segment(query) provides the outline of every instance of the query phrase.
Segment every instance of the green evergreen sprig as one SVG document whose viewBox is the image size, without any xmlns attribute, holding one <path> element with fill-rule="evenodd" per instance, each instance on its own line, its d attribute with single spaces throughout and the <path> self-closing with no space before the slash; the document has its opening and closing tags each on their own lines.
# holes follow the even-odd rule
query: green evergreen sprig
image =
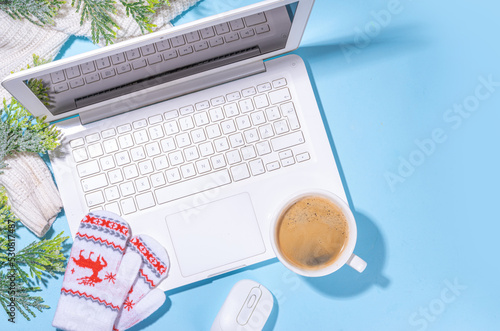
<svg viewBox="0 0 500 331">
<path fill-rule="evenodd" d="M 44 300 L 39 296 L 33 296 L 32 293 L 41 291 L 40 287 L 31 287 L 27 286 L 18 279 L 14 280 L 16 286 L 12 287 L 10 279 L 6 277 L 2 271 L 0 271 L 0 304 L 8 314 L 9 310 L 8 306 L 12 301 L 14 304 L 16 313 L 20 312 L 23 317 L 30 321 L 30 317 L 28 313 L 33 317 L 37 317 L 33 309 L 37 309 L 40 313 L 44 309 L 50 309 L 48 305 L 43 304 Z"/>
<path fill-rule="evenodd" d="M 16 263 L 15 268 L 21 281 L 28 284 L 32 284 L 33 278 L 38 282 L 43 281 L 42 276 L 48 276 L 55 277 L 57 273 L 63 273 L 65 270 L 64 264 L 66 259 L 62 252 L 63 248 L 63 243 L 70 237 L 66 236 L 64 238 L 62 232 L 55 237 L 49 240 L 45 239 L 33 242 L 16 253 Z M 4 262 L 0 253 L 0 269 Z M 23 270 L 25 266 L 29 270 L 27 271 Z"/>
<path fill-rule="evenodd" d="M 7 166 L 4 159 L 15 152 L 25 152 L 44 153 L 55 148 L 59 145 L 60 132 L 55 126 L 45 122 L 45 117 L 33 117 L 16 99 L 12 98 L 9 105 L 6 99 L 3 99 L 3 106 L 0 110 L 0 175 L 2 174 L 1 169 Z M 39 99 L 46 104 L 50 103 L 47 89 L 40 80 L 29 80 L 28 85 Z M 34 55 L 33 58 L 35 65 L 43 64 L 45 61 Z"/>
<path fill-rule="evenodd" d="M 65 1 L 55 0 L 8 0 L 4 1 L 0 1 L 0 10 L 4 11 L 11 17 L 15 19 L 20 19 L 24 18 L 33 23 L 40 26 L 47 24 L 53 24 L 54 20 L 53 19 Z"/>
<path fill-rule="evenodd" d="M 44 153 L 55 148 L 59 145 L 59 141 L 60 133 L 56 127 L 45 122 L 45 117 L 33 117 L 16 99 L 12 99 L 9 105 L 4 98 L 3 106 L 0 110 L 0 170 L 6 166 L 5 159 L 7 157 L 15 152 L 25 152 Z"/>
<path fill-rule="evenodd" d="M 112 44 L 116 36 L 116 32 L 120 27 L 113 19 L 113 15 L 117 14 L 117 3 L 113 0 L 72 0 L 71 6 L 75 8 L 77 12 L 81 12 L 81 17 L 80 24 L 83 25 L 87 21 L 91 21 L 91 29 L 92 41 L 96 44 L 102 41 L 107 45 Z M 120 0 L 119 3 L 124 6 L 126 15 L 133 18 L 140 28 L 142 33 L 151 32 L 156 25 L 151 23 L 152 14 L 162 5 L 170 5 L 169 1 L 165 0 L 139 0 L 131 2 L 127 0 Z"/>
<path fill-rule="evenodd" d="M 71 4 L 76 10 L 77 12 L 81 11 L 81 17 L 80 24 L 82 25 L 87 21 L 91 21 L 91 34 L 93 43 L 98 43 L 102 38 L 105 42 L 106 45 L 110 44 L 115 37 L 116 39 L 116 33 L 115 29 L 119 28 L 118 24 L 111 18 L 117 11 L 115 7 L 115 2 L 112 0 L 73 0 Z"/>
<path fill-rule="evenodd" d="M 155 12 L 154 8 L 158 3 L 149 3 L 145 4 L 143 1 L 129 2 L 124 0 L 120 0 L 121 3 L 125 8 L 126 15 L 133 18 L 139 26 L 143 34 L 147 32 L 152 32 L 152 28 L 157 26 L 154 24 L 150 23 L 150 16 Z"/>
<path fill-rule="evenodd" d="M 30 321 L 29 315 L 36 317 L 33 309 L 40 311 L 51 308 L 44 304 L 41 297 L 32 295 L 32 293 L 40 291 L 40 287 L 34 286 L 35 282 L 43 282 L 48 277 L 54 277 L 58 273 L 64 272 L 64 266 L 66 259 L 64 255 L 64 242 L 70 237 L 63 237 L 62 232 L 53 238 L 31 243 L 20 250 L 14 250 L 18 236 L 15 234 L 19 221 L 11 211 L 6 193 L 4 188 L 0 188 L 0 303 L 6 312 L 9 312 L 8 305 L 13 302 L 17 311 Z"/>
</svg>

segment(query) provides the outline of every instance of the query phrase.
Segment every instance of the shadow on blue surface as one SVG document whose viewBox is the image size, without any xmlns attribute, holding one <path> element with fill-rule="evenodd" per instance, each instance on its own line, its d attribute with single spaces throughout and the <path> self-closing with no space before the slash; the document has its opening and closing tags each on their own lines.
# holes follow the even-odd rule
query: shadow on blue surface
<svg viewBox="0 0 500 331">
<path fill-rule="evenodd" d="M 358 295 L 375 285 L 386 289 L 390 284 L 390 280 L 382 274 L 386 258 L 386 248 L 383 237 L 374 222 L 365 215 L 354 211 L 354 215 L 356 219 L 358 231 L 358 236 L 355 253 L 367 262 L 367 267 L 363 273 L 359 273 L 347 266 L 343 267 L 336 272 L 327 276 L 315 278 L 304 278 L 307 283 L 316 290 L 326 295 L 334 297 L 349 297 Z"/>
<path fill-rule="evenodd" d="M 422 51 L 429 46 L 430 40 L 425 31 L 420 25 L 406 24 L 408 25 L 396 25 L 386 28 L 378 35 L 365 39 L 361 38 L 357 35 L 336 36 L 317 43 L 302 47 L 292 52 L 302 57 L 307 64 L 308 60 L 314 61 L 327 59 L 329 68 L 339 72 L 343 70 L 352 70 L 359 66 L 368 65 L 374 62 L 386 61 L 393 57 L 398 57 L 405 53 Z M 310 68 L 308 68 L 309 74 L 311 74 Z"/>
<path fill-rule="evenodd" d="M 262 267 L 276 262 L 278 260 L 276 258 L 268 260 L 255 264 L 239 269 L 232 271 L 203 280 L 190 284 L 179 287 L 165 292 L 167 296 L 173 295 L 182 292 L 195 288 L 211 283 L 219 279 L 243 272 L 248 270 L 252 270 L 257 269 Z"/>
<path fill-rule="evenodd" d="M 128 330 L 133 331 L 137 331 L 142 330 L 154 324 L 159 320 L 168 312 L 172 305 L 172 304 L 171 300 L 167 297 L 163 305 L 147 318 L 144 320 L 140 322 L 131 328 L 127 329 Z M 167 327 L 164 329 L 168 329 Z"/>
<path fill-rule="evenodd" d="M 345 57 L 340 47 L 341 41 L 328 45 L 304 47 L 293 52 L 302 57 L 304 60 L 323 121 L 327 129 L 326 131 L 350 207 L 355 217 L 358 230 L 357 244 L 355 249 L 355 253 L 365 260 L 368 265 L 366 269 L 363 273 L 359 274 L 349 267 L 345 266 L 333 274 L 328 276 L 316 278 L 310 278 L 304 277 L 307 283 L 317 290 L 329 296 L 338 297 L 346 297 L 358 295 L 375 285 L 385 288 L 389 286 L 390 280 L 382 274 L 386 258 L 386 247 L 381 233 L 374 222 L 367 216 L 356 211 L 354 203 L 348 187 L 340 159 L 335 146 L 324 108 L 323 108 L 315 82 L 313 73 L 310 66 L 309 60 L 315 60 L 316 57 L 321 56 L 331 57 L 340 60 L 339 57 Z M 401 31 L 394 36 L 389 38 L 385 41 L 396 39 Z M 375 43 L 378 47 L 382 47 L 383 41 Z M 346 64 L 343 59 L 342 64 Z"/>
<path fill-rule="evenodd" d="M 264 326 L 263 331 L 272 331 L 274 328 L 276 324 L 279 313 L 279 307 L 278 302 L 275 296 L 273 294 L 273 308 L 269 317 L 265 325 Z"/>
</svg>

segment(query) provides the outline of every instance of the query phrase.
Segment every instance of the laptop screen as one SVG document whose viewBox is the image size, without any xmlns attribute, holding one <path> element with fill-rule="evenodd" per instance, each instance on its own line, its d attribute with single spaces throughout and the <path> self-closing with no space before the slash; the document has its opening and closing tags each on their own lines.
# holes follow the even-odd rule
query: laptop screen
<svg viewBox="0 0 500 331">
<path fill-rule="evenodd" d="M 183 34 L 163 34 L 147 44 L 134 48 L 127 46 L 115 48 L 105 56 L 91 61 L 85 60 L 73 62 L 65 67 L 59 67 L 43 75 L 34 77 L 23 81 L 30 88 L 39 88 L 41 83 L 49 96 L 42 101 L 52 115 L 59 115 L 84 107 L 142 90 L 147 88 L 240 61 L 246 60 L 285 48 L 289 37 L 298 2 L 295 2 L 247 16 L 238 15 L 222 22 Z"/>
</svg>

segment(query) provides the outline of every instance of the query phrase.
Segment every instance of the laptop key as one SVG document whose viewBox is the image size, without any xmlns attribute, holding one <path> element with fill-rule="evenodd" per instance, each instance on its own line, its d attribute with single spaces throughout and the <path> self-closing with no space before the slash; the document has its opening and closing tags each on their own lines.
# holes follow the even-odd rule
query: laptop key
<svg viewBox="0 0 500 331">
<path fill-rule="evenodd" d="M 245 26 L 242 19 L 235 19 L 237 20 L 230 21 L 230 26 L 233 31 L 243 29 Z"/>
<path fill-rule="evenodd" d="M 304 152 L 304 153 L 299 154 L 296 156 L 297 162 L 302 162 L 306 161 L 310 159 L 310 156 L 308 152 Z"/>
<path fill-rule="evenodd" d="M 111 65 L 110 61 L 108 57 L 104 57 L 95 61 L 99 70 L 102 69 L 106 68 L 110 66 L 112 66 Z"/>
<path fill-rule="evenodd" d="M 155 42 L 156 48 L 159 52 L 169 49 L 170 49 L 170 44 L 169 40 L 163 40 L 159 42 Z"/>
<path fill-rule="evenodd" d="M 227 33 L 230 31 L 229 27 L 227 23 L 220 23 L 215 26 L 216 33 L 219 35 Z"/>
<path fill-rule="evenodd" d="M 147 64 L 146 59 L 142 58 L 143 59 L 140 59 L 132 63 L 132 66 L 134 70 L 141 68 L 146 67 Z"/>
<path fill-rule="evenodd" d="M 69 89 L 68 84 L 64 82 L 64 83 L 59 84 L 54 86 L 54 92 L 56 93 L 60 93 L 68 90 Z"/>
<path fill-rule="evenodd" d="M 70 79 L 80 76 L 80 71 L 78 66 L 73 66 L 65 70 L 67 78 Z"/>
<path fill-rule="evenodd" d="M 144 56 L 150 55 L 155 53 L 155 49 L 153 44 L 148 44 L 150 45 L 143 46 L 140 48 L 143 55 Z"/>
<path fill-rule="evenodd" d="M 87 162 L 77 165 L 77 170 L 80 177 L 83 177 L 91 175 L 99 172 L 99 166 L 97 161 L 96 160 L 92 160 L 92 161 Z"/>
<path fill-rule="evenodd" d="M 110 56 L 111 60 L 111 62 L 115 65 L 125 62 L 125 57 L 124 53 L 119 53 Z"/>
<path fill-rule="evenodd" d="M 95 66 L 93 61 L 88 61 L 90 62 L 86 62 L 80 65 L 83 74 L 87 74 L 95 71 Z"/>
<path fill-rule="evenodd" d="M 200 32 L 203 39 L 211 38 L 211 37 L 215 36 L 215 35 L 214 31 L 212 27 L 208 27 L 201 29 Z"/>
<path fill-rule="evenodd" d="M 210 40 L 210 45 L 213 47 L 224 44 L 224 40 L 223 37 L 217 37 L 215 38 Z"/>
<path fill-rule="evenodd" d="M 132 128 L 130 124 L 123 124 L 125 125 L 118 126 L 117 129 L 118 133 L 122 133 L 127 132 L 132 130 Z"/>
<path fill-rule="evenodd" d="M 185 40 L 183 35 L 179 35 L 181 36 L 176 36 L 170 39 L 173 47 L 178 47 L 184 45 L 185 45 Z"/>
<path fill-rule="evenodd" d="M 70 81 L 69 83 L 71 88 L 76 88 L 84 85 L 85 83 L 82 77 L 80 77 Z"/>
<path fill-rule="evenodd" d="M 261 159 L 257 159 L 250 162 L 249 163 L 251 171 L 253 176 L 259 175 L 265 172 L 264 164 L 263 163 Z"/>
<path fill-rule="evenodd" d="M 285 78 L 281 78 L 281 79 L 274 80 L 272 83 L 274 88 L 279 88 L 285 86 L 286 86 L 287 83 Z"/>
<path fill-rule="evenodd" d="M 287 117 L 289 123 L 292 130 L 295 130 L 300 128 L 300 126 L 296 112 L 294 106 L 292 102 L 288 102 L 288 103 L 283 104 L 280 106 L 283 114 L 283 116 Z"/>
<path fill-rule="evenodd" d="M 136 59 L 140 57 L 140 53 L 138 48 L 136 48 L 131 50 L 130 50 L 126 52 L 127 59 L 130 61 Z"/>
<path fill-rule="evenodd" d="M 194 32 L 190 32 L 185 35 L 186 39 L 188 43 L 192 43 L 200 40 L 200 37 L 197 31 L 192 31 Z"/>
<path fill-rule="evenodd" d="M 280 168 L 280 165 L 278 161 L 274 161 L 274 162 L 267 163 L 266 166 L 266 167 L 268 171 L 272 171 L 276 170 Z"/>
<path fill-rule="evenodd" d="M 120 201 L 120 205 L 124 215 L 129 214 L 134 212 L 137 210 L 133 199 L 132 197 L 125 199 Z"/>
<path fill-rule="evenodd" d="M 275 104 L 283 102 L 290 101 L 291 100 L 291 96 L 288 88 L 283 88 L 269 93 L 270 100 L 272 104 Z"/>
<path fill-rule="evenodd" d="M 121 215 L 121 210 L 120 212 L 119 204 L 116 202 L 112 202 L 114 203 L 106 204 L 104 207 L 106 211 L 109 211 L 114 213 L 118 215 Z"/>
<path fill-rule="evenodd" d="M 84 148 L 80 148 L 73 150 L 73 157 L 75 162 L 80 162 L 84 161 L 88 159 L 88 155 L 86 149 Z"/>
<path fill-rule="evenodd" d="M 190 179 L 182 182 L 161 188 L 154 192 L 156 199 L 160 205 L 165 203 L 182 198 L 204 191 L 232 183 L 227 168 L 219 171 Z"/>
<path fill-rule="evenodd" d="M 140 119 L 142 120 L 134 121 L 133 124 L 134 129 L 137 129 L 142 128 L 147 126 L 147 121 L 144 119 Z"/>
<path fill-rule="evenodd" d="M 166 171 L 165 170 L 165 174 L 169 183 L 173 183 L 179 181 L 181 178 L 179 170 L 177 168 L 173 168 Z"/>
<path fill-rule="evenodd" d="M 59 71 L 54 72 L 50 74 L 51 79 L 54 84 L 64 81 L 65 79 L 64 71 L 63 70 L 59 70 Z"/>
<path fill-rule="evenodd" d="M 256 27 L 255 28 L 256 33 L 259 34 L 265 33 L 270 31 L 269 25 L 265 24 L 261 24 L 263 25 L 260 25 Z"/>
<path fill-rule="evenodd" d="M 85 76 L 85 79 L 86 83 L 92 83 L 100 80 L 100 78 L 99 73 L 95 73 L 91 74 L 87 76 Z"/>
<path fill-rule="evenodd" d="M 112 201 L 118 199 L 120 196 L 118 188 L 116 186 L 112 186 L 105 189 L 104 190 L 105 195 L 107 200 L 110 201 Z"/>
<path fill-rule="evenodd" d="M 90 207 L 98 205 L 104 202 L 104 197 L 101 191 L 97 191 L 86 195 L 85 198 L 88 206 Z"/>
<path fill-rule="evenodd" d="M 271 139 L 271 143 L 274 151 L 276 151 L 291 147 L 297 145 L 301 144 L 305 142 L 303 135 L 301 131 L 297 131 L 295 132 Z"/>
<path fill-rule="evenodd" d="M 115 139 L 110 139 L 103 142 L 104 148 L 106 152 L 107 153 L 111 153 L 116 151 L 119 149 L 118 146 L 118 145 Z"/>
<path fill-rule="evenodd" d="M 100 174 L 95 176 L 84 179 L 81 181 L 82 187 L 84 192 L 87 192 L 104 187 L 108 185 L 108 182 L 105 174 Z"/>
<path fill-rule="evenodd" d="M 233 177 L 234 181 L 239 181 L 250 177 L 250 174 L 247 165 L 245 163 L 232 167 L 231 168 L 231 173 Z"/>
<path fill-rule="evenodd" d="M 244 18 L 244 19 L 247 26 L 251 26 L 263 23 L 267 21 L 264 12 L 263 12 L 248 16 Z"/>
<path fill-rule="evenodd" d="M 73 148 L 77 147 L 82 146 L 84 145 L 84 141 L 83 138 L 77 138 L 70 141 L 70 146 Z"/>
<path fill-rule="evenodd" d="M 255 35 L 255 33 L 253 29 L 254 28 L 250 28 L 245 30 L 240 31 L 240 35 L 242 39 L 250 37 Z"/>
<path fill-rule="evenodd" d="M 196 43 L 193 45 L 196 52 L 201 51 L 209 48 L 207 41 L 203 41 Z"/>
<path fill-rule="evenodd" d="M 88 150 L 90 157 L 94 158 L 100 156 L 104 154 L 102 147 L 99 142 L 88 146 Z"/>
<path fill-rule="evenodd" d="M 143 210 L 155 206 L 155 201 L 152 192 L 146 192 L 148 193 L 141 194 L 136 197 L 137 205 L 139 209 L 139 210 Z"/>
<path fill-rule="evenodd" d="M 120 74 L 131 71 L 131 67 L 130 64 L 126 63 L 117 67 L 117 73 Z"/>
</svg>

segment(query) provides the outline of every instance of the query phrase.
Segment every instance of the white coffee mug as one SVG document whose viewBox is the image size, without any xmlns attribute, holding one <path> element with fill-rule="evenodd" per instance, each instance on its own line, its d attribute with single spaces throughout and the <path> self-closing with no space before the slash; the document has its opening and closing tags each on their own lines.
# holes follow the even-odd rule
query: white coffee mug
<svg viewBox="0 0 500 331">
<path fill-rule="evenodd" d="M 279 261 L 292 271 L 298 274 L 309 277 L 318 277 L 327 275 L 334 272 L 346 264 L 359 272 L 363 272 L 368 264 L 365 261 L 353 253 L 357 238 L 357 229 L 354 217 L 348 205 L 339 197 L 333 193 L 328 191 L 318 189 L 314 189 L 296 193 L 292 198 L 287 199 L 285 203 L 279 207 L 271 220 L 270 232 L 272 247 Z M 313 270 L 300 268 L 292 264 L 284 257 L 277 244 L 277 232 L 282 215 L 295 203 L 306 197 L 322 197 L 327 199 L 340 208 L 346 219 L 349 233 L 345 247 L 334 262 L 318 269 Z"/>
</svg>

